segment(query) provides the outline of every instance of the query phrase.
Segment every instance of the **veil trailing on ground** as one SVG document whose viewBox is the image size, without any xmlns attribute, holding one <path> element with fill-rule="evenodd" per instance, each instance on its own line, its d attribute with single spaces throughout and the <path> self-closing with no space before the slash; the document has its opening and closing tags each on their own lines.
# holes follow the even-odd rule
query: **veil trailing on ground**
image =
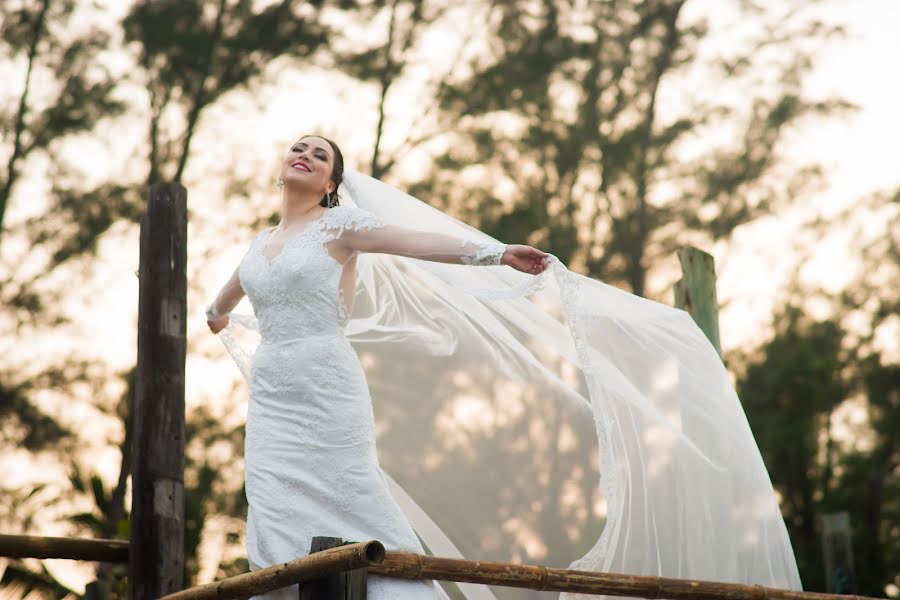
<svg viewBox="0 0 900 600">
<path fill-rule="evenodd" d="M 632 295 L 570 271 L 554 257 L 547 271 L 535 277 L 504 266 L 453 265 L 380 254 L 363 254 L 358 257 L 356 294 L 346 332 L 362 362 L 373 398 L 380 462 L 395 496 L 430 553 L 479 559 L 512 561 L 602 571 L 751 583 L 799 590 L 800 582 L 792 550 L 769 477 L 733 387 L 717 353 L 686 312 Z M 397 189 L 356 172 L 347 171 L 341 192 L 342 202 L 355 204 L 394 224 L 482 243 L 495 240 Z M 254 317 L 234 313 L 221 338 L 246 377 L 257 336 Z M 539 598 L 538 592 L 467 585 L 459 587 L 467 598 Z"/>
</svg>

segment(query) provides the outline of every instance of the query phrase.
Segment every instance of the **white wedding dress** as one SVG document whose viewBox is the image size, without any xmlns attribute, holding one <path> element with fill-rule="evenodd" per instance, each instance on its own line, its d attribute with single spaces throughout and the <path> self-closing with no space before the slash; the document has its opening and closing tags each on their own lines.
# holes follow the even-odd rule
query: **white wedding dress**
<svg viewBox="0 0 900 600">
<path fill-rule="evenodd" d="M 255 569 L 289 561 L 309 552 L 312 536 L 331 536 L 353 541 L 380 540 L 387 549 L 424 552 L 413 530 L 390 493 L 376 454 L 374 418 L 365 375 L 355 351 L 342 332 L 347 320 L 344 290 L 352 290 L 353 279 L 341 281 L 345 267 L 330 255 L 327 244 L 345 234 L 355 235 L 363 242 L 376 242 L 391 232 L 374 231 L 385 226 L 375 215 L 353 206 L 337 206 L 287 240 L 277 256 L 266 253 L 270 228 L 258 235 L 239 266 L 240 281 L 258 320 L 261 342 L 252 358 L 245 446 L 245 478 L 248 503 L 247 544 L 250 567 Z M 456 254 L 462 264 L 498 264 L 503 245 L 462 243 L 440 236 L 427 236 L 410 245 L 410 250 L 440 255 L 449 260 Z M 370 577 L 368 597 L 372 600 L 416 600 L 437 597 L 433 582 Z M 268 599 L 297 597 L 296 586 L 264 595 Z"/>
<path fill-rule="evenodd" d="M 545 273 L 534 277 L 497 264 L 503 244 L 382 182 L 348 170 L 341 188 L 342 202 L 288 240 L 279 254 L 267 247 L 268 229 L 257 236 L 239 266 L 239 279 L 256 316 L 234 312 L 220 337 L 250 386 L 244 471 L 248 501 L 247 547 L 252 569 L 306 555 L 313 535 L 381 541 L 387 549 L 424 550 L 437 555 L 801 589 L 797 568 L 772 485 L 736 393 L 717 353 L 686 312 L 635 296 L 570 271 L 553 256 Z M 443 597 L 439 585 L 371 577 L 370 599 Z M 531 591 L 460 584 L 468 600 L 531 600 L 550 596 Z M 348 247 L 364 253 L 341 264 L 335 257 Z M 264 597 L 295 598 L 296 586 Z M 221 293 L 212 310 L 231 311 L 236 301 L 220 303 Z"/>
</svg>

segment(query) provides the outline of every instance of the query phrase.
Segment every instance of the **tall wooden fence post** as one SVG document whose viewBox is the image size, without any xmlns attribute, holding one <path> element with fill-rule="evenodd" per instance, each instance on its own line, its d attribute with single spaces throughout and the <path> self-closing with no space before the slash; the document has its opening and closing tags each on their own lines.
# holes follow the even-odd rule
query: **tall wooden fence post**
<svg viewBox="0 0 900 600">
<path fill-rule="evenodd" d="M 688 312 L 721 356 L 715 269 L 713 256 L 694 247 L 685 247 L 678 250 L 677 254 L 682 268 L 682 279 L 675 284 L 675 306 Z"/>
<path fill-rule="evenodd" d="M 183 588 L 184 542 L 184 486 L 183 481 L 185 433 L 184 415 L 186 334 L 186 282 L 187 231 L 186 190 L 178 184 L 160 183 L 150 188 L 146 215 L 141 220 L 140 248 L 137 380 L 133 411 L 132 507 L 130 531 L 129 598 L 133 600 L 149 600 Z"/>
</svg>

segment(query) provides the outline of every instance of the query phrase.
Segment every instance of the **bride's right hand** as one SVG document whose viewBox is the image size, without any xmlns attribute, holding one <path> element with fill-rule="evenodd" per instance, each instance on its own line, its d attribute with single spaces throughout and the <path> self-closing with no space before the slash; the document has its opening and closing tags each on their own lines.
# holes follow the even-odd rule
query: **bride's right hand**
<svg viewBox="0 0 900 600">
<path fill-rule="evenodd" d="M 209 327 L 213 334 L 217 334 L 228 325 L 229 321 L 228 315 L 223 316 L 216 319 L 207 321 Z"/>
</svg>

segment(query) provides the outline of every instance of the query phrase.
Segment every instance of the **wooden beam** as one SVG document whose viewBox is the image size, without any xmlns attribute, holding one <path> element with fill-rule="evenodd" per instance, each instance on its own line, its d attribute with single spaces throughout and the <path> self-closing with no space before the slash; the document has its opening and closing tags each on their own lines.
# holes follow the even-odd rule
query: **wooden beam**
<svg viewBox="0 0 900 600">
<path fill-rule="evenodd" d="M 184 488 L 183 481 L 185 436 L 184 407 L 184 384 L 186 341 L 186 295 L 187 223 L 186 190 L 178 184 L 162 183 L 150 187 L 146 215 L 141 219 L 139 285 L 137 374 L 133 413 L 132 500 L 128 596 L 140 600 L 159 597 L 183 588 L 184 548 Z"/>
<path fill-rule="evenodd" d="M 277 565 L 164 596 L 159 600 L 220 600 L 242 598 L 261 594 L 301 582 L 319 578 L 328 575 L 377 565 L 384 559 L 385 551 L 380 542 L 371 541 L 345 545 L 304 556 L 286 563 Z"/>
<path fill-rule="evenodd" d="M 682 269 L 682 279 L 675 284 L 675 306 L 688 312 L 721 356 L 720 334 L 719 330 L 715 267 L 713 256 L 694 247 L 683 247 L 677 253 Z"/>
<path fill-rule="evenodd" d="M 371 574 L 412 579 L 428 579 L 522 588 L 544 591 L 676 600 L 874 600 L 865 597 L 785 590 L 756 585 L 727 583 L 584 571 L 505 563 L 446 558 L 398 552 L 387 552 L 382 564 L 368 568 Z"/>
<path fill-rule="evenodd" d="M 123 540 L 50 537 L 19 535 L 6 535 L 0 534 L 0 556 L 16 558 L 64 559 L 118 563 L 127 563 L 129 554 L 128 542 Z"/>
</svg>

